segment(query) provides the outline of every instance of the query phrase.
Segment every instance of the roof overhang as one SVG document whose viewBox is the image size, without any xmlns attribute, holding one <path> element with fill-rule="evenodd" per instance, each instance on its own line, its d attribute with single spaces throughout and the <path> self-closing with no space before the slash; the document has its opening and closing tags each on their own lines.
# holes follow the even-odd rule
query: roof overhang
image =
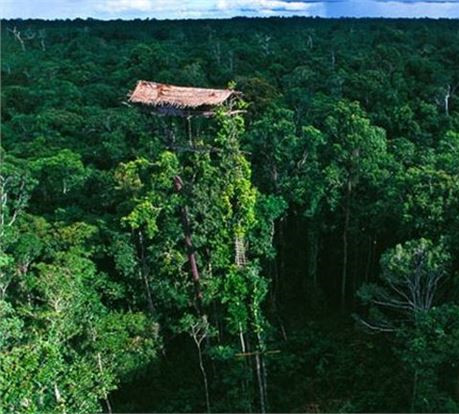
<svg viewBox="0 0 459 414">
<path fill-rule="evenodd" d="M 199 88 L 178 86 L 140 80 L 137 84 L 134 90 L 129 96 L 130 103 L 160 108 L 172 108 L 186 110 L 209 110 L 227 102 L 233 97 L 240 95 L 240 92 L 229 89 L 217 89 Z"/>
</svg>

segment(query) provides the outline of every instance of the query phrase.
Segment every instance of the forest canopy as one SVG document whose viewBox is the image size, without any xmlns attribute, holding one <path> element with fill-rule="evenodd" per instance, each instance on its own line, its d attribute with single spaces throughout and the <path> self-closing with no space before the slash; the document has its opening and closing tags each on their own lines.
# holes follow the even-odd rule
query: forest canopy
<svg viewBox="0 0 459 414">
<path fill-rule="evenodd" d="M 0 267 L 0 413 L 189 412 L 459 412 L 459 24 L 458 20 L 415 20 L 287 18 L 253 19 L 193 21 L 2 20 L 1 30 Z M 138 80 L 206 88 L 235 89 L 243 94 L 234 115 L 223 104 L 210 119 L 159 116 L 126 102 Z"/>
</svg>

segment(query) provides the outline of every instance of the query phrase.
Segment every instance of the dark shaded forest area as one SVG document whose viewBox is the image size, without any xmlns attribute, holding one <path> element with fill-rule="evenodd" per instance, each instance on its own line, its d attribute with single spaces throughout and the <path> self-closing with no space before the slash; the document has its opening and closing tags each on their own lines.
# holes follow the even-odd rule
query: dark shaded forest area
<svg viewBox="0 0 459 414">
<path fill-rule="evenodd" d="M 242 19 L 179 21 L 132 20 L 2 21 L 2 134 L 0 188 L 0 413 L 188 412 L 459 412 L 459 21 L 406 20 Z M 234 88 L 243 93 L 242 114 L 229 116 L 223 106 L 212 119 L 159 117 L 126 103 L 128 94 L 140 79 L 197 87 Z M 197 279 L 190 269 L 191 255 L 200 274 Z"/>
</svg>

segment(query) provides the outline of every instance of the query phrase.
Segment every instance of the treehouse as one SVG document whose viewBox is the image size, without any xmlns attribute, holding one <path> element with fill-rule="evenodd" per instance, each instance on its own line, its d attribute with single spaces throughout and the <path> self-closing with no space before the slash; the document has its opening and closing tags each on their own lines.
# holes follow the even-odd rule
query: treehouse
<svg viewBox="0 0 459 414">
<path fill-rule="evenodd" d="M 177 86 L 140 80 L 137 84 L 134 90 L 129 97 L 129 103 L 136 104 L 146 108 L 150 108 L 160 115 L 173 116 L 188 118 L 192 116 L 212 117 L 215 113 L 215 109 L 219 106 L 224 105 L 228 107 L 228 114 L 235 114 L 242 111 L 232 110 L 234 104 L 240 97 L 242 93 L 229 89 L 216 89 L 200 88 Z"/>
<path fill-rule="evenodd" d="M 178 147 L 170 142 L 167 148 L 179 151 L 218 151 L 219 149 L 209 147 L 197 148 L 193 140 L 191 128 L 191 118 L 195 116 L 204 117 L 214 117 L 217 107 L 226 106 L 226 114 L 233 115 L 245 111 L 233 110 L 242 93 L 229 89 L 212 89 L 177 86 L 140 80 L 129 96 L 128 102 L 139 106 L 144 109 L 160 115 L 181 117 L 186 119 L 189 143 L 189 147 Z M 192 236 L 188 209 L 186 205 L 182 209 L 182 221 L 185 243 L 187 249 L 192 278 L 195 288 L 195 305 L 199 314 L 202 299 L 200 283 L 200 274 L 196 258 L 195 249 L 192 242 Z M 238 267 L 246 266 L 245 245 L 243 237 L 235 236 L 235 262 Z M 177 175 L 174 179 L 174 186 L 177 193 L 183 192 L 184 184 L 181 177 Z"/>
</svg>

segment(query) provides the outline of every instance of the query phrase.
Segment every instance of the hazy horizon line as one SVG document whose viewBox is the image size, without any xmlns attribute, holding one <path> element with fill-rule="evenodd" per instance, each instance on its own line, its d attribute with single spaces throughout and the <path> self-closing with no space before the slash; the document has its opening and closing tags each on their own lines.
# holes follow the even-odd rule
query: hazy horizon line
<svg viewBox="0 0 459 414">
<path fill-rule="evenodd" d="M 282 20 L 295 19 L 316 20 L 459 20 L 459 17 L 432 17 L 428 16 L 410 17 L 382 16 L 328 16 L 324 17 L 319 15 L 315 16 L 304 16 L 298 15 L 286 16 L 282 15 L 274 16 L 256 16 L 238 15 L 229 17 L 192 17 L 184 18 L 182 17 L 176 18 L 144 17 L 126 18 L 119 17 L 115 18 L 87 17 L 73 17 L 51 18 L 29 17 L 25 18 L 21 17 L 10 17 L 6 18 L 0 17 L 0 21 L 10 21 L 14 20 L 27 21 L 31 20 L 36 21 L 45 21 L 49 22 L 58 21 L 76 21 L 80 20 L 87 21 L 99 21 L 103 22 L 122 21 L 188 21 L 211 20 L 233 20 L 237 19 L 254 20 L 273 20 L 277 19 Z"/>
</svg>

